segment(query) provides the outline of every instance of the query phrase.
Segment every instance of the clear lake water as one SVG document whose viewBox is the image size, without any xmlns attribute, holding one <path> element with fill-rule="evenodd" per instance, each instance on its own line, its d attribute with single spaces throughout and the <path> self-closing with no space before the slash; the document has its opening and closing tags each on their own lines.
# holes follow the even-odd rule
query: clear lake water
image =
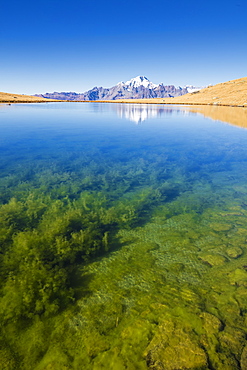
<svg viewBox="0 0 247 370">
<path fill-rule="evenodd" d="M 190 111 L 189 107 L 150 105 L 91 103 L 50 103 L 42 104 L 0 105 L 0 241 L 1 245 L 0 262 L 1 285 L 0 316 L 0 369 L 47 370 L 81 369 L 146 370 L 220 369 L 225 370 L 247 370 L 247 130 L 219 120 L 215 121 Z"/>
</svg>

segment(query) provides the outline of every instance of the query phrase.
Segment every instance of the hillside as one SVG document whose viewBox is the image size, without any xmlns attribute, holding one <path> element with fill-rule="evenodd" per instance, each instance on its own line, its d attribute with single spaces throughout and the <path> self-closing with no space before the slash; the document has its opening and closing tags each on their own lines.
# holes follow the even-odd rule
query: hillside
<svg viewBox="0 0 247 370">
<path fill-rule="evenodd" d="M 39 97 L 30 96 L 26 95 L 13 94 L 9 93 L 0 92 L 0 103 L 19 103 L 44 102 L 49 102 L 52 100 Z"/>
<path fill-rule="evenodd" d="M 247 107 L 247 77 L 243 78 L 229 81 L 205 88 L 197 92 L 189 93 L 185 95 L 172 98 L 158 99 L 125 99 L 117 102 L 139 103 L 176 104 L 201 105 L 212 105 L 216 106 L 218 105 Z"/>
</svg>

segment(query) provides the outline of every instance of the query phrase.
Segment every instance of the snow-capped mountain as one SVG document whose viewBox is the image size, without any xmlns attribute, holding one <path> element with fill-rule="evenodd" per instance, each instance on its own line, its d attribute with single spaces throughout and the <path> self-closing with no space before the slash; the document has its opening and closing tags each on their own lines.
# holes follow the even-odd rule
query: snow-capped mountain
<svg viewBox="0 0 247 370">
<path fill-rule="evenodd" d="M 193 91 L 201 89 L 190 85 L 183 87 L 176 87 L 173 85 L 164 85 L 163 83 L 157 84 L 159 85 L 153 83 L 144 76 L 138 76 L 128 81 L 124 82 L 120 82 L 116 85 L 110 88 L 96 87 L 84 93 L 64 92 L 58 92 L 42 94 L 37 94 L 37 96 L 54 99 L 65 100 L 83 101 L 102 100 L 134 99 L 153 98 L 163 98 L 180 96 Z"/>
</svg>

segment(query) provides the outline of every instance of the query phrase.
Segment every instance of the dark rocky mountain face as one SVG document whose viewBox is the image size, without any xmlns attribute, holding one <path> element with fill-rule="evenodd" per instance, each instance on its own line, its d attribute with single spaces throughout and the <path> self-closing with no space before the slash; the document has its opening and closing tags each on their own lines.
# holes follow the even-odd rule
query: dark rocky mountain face
<svg viewBox="0 0 247 370">
<path fill-rule="evenodd" d="M 46 98 L 62 100 L 87 101 L 98 100 L 106 100 L 129 99 L 157 98 L 163 98 L 180 96 L 185 94 L 189 92 L 194 89 L 199 89 L 192 86 L 188 87 L 176 87 L 173 85 L 167 85 L 162 84 L 156 85 L 151 82 L 144 76 L 140 76 L 130 80 L 125 83 L 121 82 L 118 84 L 110 88 L 96 87 L 84 93 L 66 92 L 56 92 L 52 93 L 40 94 L 34 95 Z"/>
</svg>

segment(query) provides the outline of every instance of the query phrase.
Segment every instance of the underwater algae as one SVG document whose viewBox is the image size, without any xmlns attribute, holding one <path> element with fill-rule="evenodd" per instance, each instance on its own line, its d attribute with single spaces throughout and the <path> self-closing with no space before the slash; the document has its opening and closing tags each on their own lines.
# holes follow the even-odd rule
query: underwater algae
<svg viewBox="0 0 247 370">
<path fill-rule="evenodd" d="M 74 135 L 58 138 L 48 137 L 33 151 L 32 143 L 19 142 L 18 158 L 10 149 L 4 152 L 1 173 L 0 239 L 1 243 L 1 297 L 0 306 L 1 324 L 0 369 L 33 369 L 37 370 L 60 369 L 223 369 L 247 369 L 247 289 L 247 201 L 245 141 L 234 136 L 230 139 L 225 135 L 211 139 L 204 132 L 195 138 L 180 137 L 161 131 L 160 137 L 154 140 L 155 135 L 134 137 L 125 144 L 116 134 L 114 142 L 104 135 L 99 143 L 87 138 L 77 140 Z"/>
</svg>

